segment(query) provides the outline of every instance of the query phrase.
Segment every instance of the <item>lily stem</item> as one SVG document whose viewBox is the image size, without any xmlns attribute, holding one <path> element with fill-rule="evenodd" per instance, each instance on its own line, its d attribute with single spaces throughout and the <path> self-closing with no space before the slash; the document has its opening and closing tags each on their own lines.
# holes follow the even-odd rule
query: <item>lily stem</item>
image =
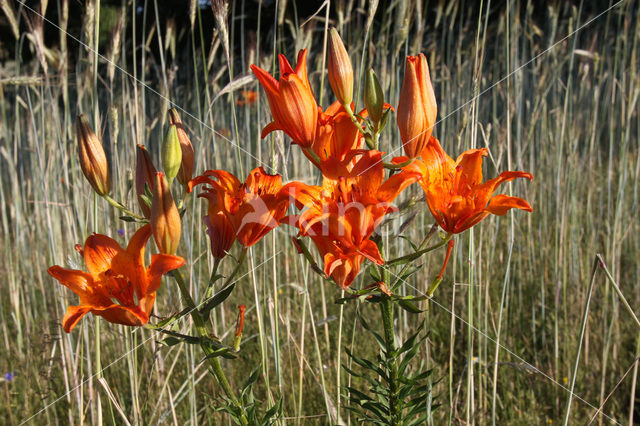
<svg viewBox="0 0 640 426">
<path fill-rule="evenodd" d="M 397 348 L 393 323 L 393 311 L 394 307 L 391 298 L 385 296 L 380 304 L 381 308 L 382 319 L 384 330 L 384 336 L 386 344 L 386 361 L 389 378 L 389 403 L 390 425 L 399 425 L 402 417 L 402 410 L 400 404 L 398 392 L 398 375 Z"/>
<path fill-rule="evenodd" d="M 246 258 L 247 251 L 248 249 L 243 247 L 240 256 L 237 261 L 237 263 L 233 271 L 232 272 L 226 280 L 222 288 L 225 288 L 232 283 L 232 281 L 238 273 L 240 269 Z"/>
<path fill-rule="evenodd" d="M 411 158 L 401 163 L 395 164 L 393 163 L 383 162 L 383 166 L 388 169 L 395 170 L 399 170 L 410 165 L 417 158 Z"/>
<path fill-rule="evenodd" d="M 430 230 L 420 245 L 417 251 L 411 254 L 394 259 L 386 263 L 392 264 L 396 262 L 409 259 L 413 259 L 421 256 L 426 253 L 441 247 L 447 243 L 451 238 L 453 234 L 448 234 L 446 238 L 439 243 L 427 248 L 427 244 L 430 240 L 436 233 L 439 225 L 435 223 Z M 401 271 L 396 275 L 401 278 L 411 264 L 411 262 L 407 262 L 403 267 Z M 394 283 L 391 288 L 394 289 L 401 279 L 399 277 Z"/>
<path fill-rule="evenodd" d="M 127 209 L 125 206 L 109 196 L 110 195 L 106 194 L 102 196 L 108 203 L 120 210 L 124 213 L 140 221 L 147 221 L 147 219 Z"/>
<path fill-rule="evenodd" d="M 206 299 L 210 298 L 213 294 L 214 284 L 217 279 L 217 272 L 222 259 L 220 258 L 215 258 L 212 270 L 208 284 L 205 299 Z"/>
<path fill-rule="evenodd" d="M 368 145 L 372 149 L 377 149 L 377 137 L 375 141 L 370 138 L 367 138 L 370 134 L 362 128 L 362 124 L 358 121 L 358 117 L 354 113 L 349 104 L 341 104 L 349 116 L 353 124 L 364 137 Z"/>
<path fill-rule="evenodd" d="M 172 271 L 172 275 L 177 283 L 184 300 L 188 307 L 198 333 L 202 337 L 208 337 L 208 333 L 205 322 L 197 308 L 195 303 L 180 272 L 176 271 Z M 244 408 L 236 396 L 232 389 L 217 357 L 212 357 L 207 359 L 211 367 L 212 372 L 224 390 L 227 396 L 241 413 L 240 420 L 243 425 L 248 425 L 248 421 L 244 412 Z M 201 347 L 206 356 L 212 355 L 213 350 L 203 342 Z"/>
</svg>

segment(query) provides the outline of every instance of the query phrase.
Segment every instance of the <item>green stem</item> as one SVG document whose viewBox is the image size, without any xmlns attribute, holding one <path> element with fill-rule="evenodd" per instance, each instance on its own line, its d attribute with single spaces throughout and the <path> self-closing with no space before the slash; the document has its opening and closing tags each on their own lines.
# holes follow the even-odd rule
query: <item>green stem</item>
<svg viewBox="0 0 640 426">
<path fill-rule="evenodd" d="M 395 164 L 393 163 L 383 162 L 384 169 L 385 168 L 393 170 L 399 170 L 410 165 L 417 158 L 411 158 L 401 163 Z"/>
<path fill-rule="evenodd" d="M 208 333 L 205 322 L 197 308 L 195 303 L 180 272 L 176 271 L 172 271 L 172 275 L 178 285 L 179 288 L 185 302 L 189 308 L 190 312 L 198 333 L 202 337 L 208 337 Z M 216 357 L 207 358 L 212 372 L 224 390 L 227 396 L 241 413 L 240 420 L 243 425 L 248 425 L 248 421 L 244 413 L 244 407 L 238 399 L 232 389 L 221 366 L 219 359 Z M 212 355 L 213 349 L 202 342 L 201 347 L 206 356 Z"/>
<path fill-rule="evenodd" d="M 387 350 L 386 357 L 389 380 L 389 399 L 390 425 L 399 425 L 402 417 L 402 410 L 400 406 L 400 402 L 398 396 L 398 364 L 396 354 L 397 349 L 393 324 L 393 306 L 390 298 L 385 297 L 380 304 L 381 308 L 382 319 L 384 330 L 384 334 Z"/>
<path fill-rule="evenodd" d="M 147 222 L 146 218 L 136 214 L 127 209 L 125 206 L 112 198 L 107 194 L 102 196 L 104 197 L 103 198 L 113 206 L 117 208 L 123 212 L 124 213 L 138 220 Z"/>
<path fill-rule="evenodd" d="M 220 258 L 215 258 L 212 270 L 208 284 L 205 299 L 209 299 L 213 294 L 214 284 L 216 280 L 217 272 L 222 259 Z"/>
<path fill-rule="evenodd" d="M 181 198 L 177 206 L 178 210 L 181 210 L 184 206 L 186 199 L 190 193 L 186 191 L 186 184 L 183 188 L 183 193 Z"/>
<path fill-rule="evenodd" d="M 373 139 L 370 133 L 362 128 L 362 125 L 354 113 L 349 104 L 341 104 L 349 116 L 353 124 L 364 137 L 368 147 L 371 149 L 377 149 L 378 145 L 378 137 L 377 132 Z"/>
<path fill-rule="evenodd" d="M 311 253 L 305 243 L 301 238 L 295 238 L 294 241 L 297 247 L 297 248 L 306 259 L 310 266 L 313 271 L 319 275 L 325 280 L 330 280 L 331 278 L 326 275 L 323 270 L 315 261 Z M 351 289 L 347 289 L 348 293 Z"/>
<path fill-rule="evenodd" d="M 222 288 L 226 288 L 227 286 L 231 284 L 232 281 L 239 271 L 246 258 L 247 250 L 249 250 L 245 247 L 243 247 L 240 257 L 238 259 L 236 267 L 234 269 L 231 274 L 227 279 L 222 287 Z"/>
<path fill-rule="evenodd" d="M 306 154 L 317 167 L 320 168 L 322 164 L 322 160 L 321 159 L 315 151 L 310 147 L 306 148 L 303 148 L 303 150 Z"/>
</svg>

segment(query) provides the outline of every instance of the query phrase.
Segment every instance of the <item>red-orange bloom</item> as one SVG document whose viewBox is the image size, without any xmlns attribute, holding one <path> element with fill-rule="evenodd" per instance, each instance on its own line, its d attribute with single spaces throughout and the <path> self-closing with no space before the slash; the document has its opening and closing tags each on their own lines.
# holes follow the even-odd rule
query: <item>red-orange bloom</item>
<svg viewBox="0 0 640 426">
<path fill-rule="evenodd" d="M 422 176 L 420 183 L 424 190 L 429 209 L 440 226 L 448 233 L 460 233 L 473 226 L 490 214 L 505 215 L 509 209 L 515 208 L 531 212 L 532 208 L 525 200 L 503 194 L 493 195 L 499 184 L 518 178 L 534 179 L 530 173 L 519 171 L 504 171 L 499 176 L 483 183 L 482 164 L 483 158 L 488 152 L 487 148 L 466 150 L 455 161 L 444 152 L 438 140 L 432 137 L 421 155 L 422 160 L 417 159 L 405 169 L 419 172 Z M 400 157 L 393 160 L 398 163 L 406 161 L 406 157 Z"/>
<path fill-rule="evenodd" d="M 252 90 L 242 90 L 238 93 L 240 93 L 240 98 L 235 103 L 239 106 L 250 106 L 256 102 L 257 98 L 257 92 Z"/>
<path fill-rule="evenodd" d="M 150 225 L 145 225 L 134 234 L 125 250 L 116 241 L 105 235 L 95 234 L 87 238 L 82 251 L 88 272 L 63 268 L 57 265 L 49 268 L 48 273 L 79 296 L 80 302 L 79 306 L 70 306 L 63 319 L 64 330 L 69 333 L 84 315 L 90 312 L 100 316 L 113 323 L 135 326 L 143 325 L 147 323 L 154 304 L 157 290 L 161 283 L 161 276 L 182 266 L 185 262 L 182 257 L 160 254 L 153 254 L 149 267 L 145 268 L 143 262 L 145 246 L 151 234 Z"/>
<path fill-rule="evenodd" d="M 349 115 L 340 102 L 336 101 L 323 112 L 319 112 L 317 134 L 311 148 L 322 162 L 332 157 L 342 161 L 350 151 L 362 148 L 364 141 L 363 135 L 358 130 L 352 121 Z M 367 117 L 367 111 L 364 110 L 359 113 L 361 117 Z M 314 159 L 310 158 L 314 163 Z"/>
<path fill-rule="evenodd" d="M 322 169 L 324 167 L 316 161 L 324 162 L 330 159 L 334 161 L 342 162 L 352 151 L 362 149 L 364 142 L 364 136 L 354 124 L 344 107 L 338 100 L 331 105 L 324 112 L 320 111 L 318 117 L 318 123 L 316 137 L 311 148 L 318 158 L 311 158 L 306 151 L 303 151 L 312 162 L 318 167 Z M 368 117 L 368 111 L 365 108 L 358 113 L 358 121 L 361 125 L 363 120 Z M 392 109 L 391 105 L 384 103 L 383 110 Z M 351 102 L 351 109 L 355 107 Z"/>
<path fill-rule="evenodd" d="M 194 178 L 188 185 L 188 191 L 191 192 L 194 186 L 200 183 L 206 183 L 210 184 L 212 188 L 205 188 L 205 192 L 198 196 L 208 199 L 208 214 L 204 217 L 204 221 L 207 227 L 207 233 L 210 239 L 210 243 L 212 254 L 215 258 L 224 258 L 236 239 L 235 231 L 229 218 L 225 206 L 225 202 L 226 194 L 234 191 L 237 180 L 235 176 L 225 171 L 219 170 L 205 172 L 204 175 Z"/>
<path fill-rule="evenodd" d="M 365 258 L 378 264 L 384 263 L 377 246 L 370 238 L 376 228 L 387 214 L 396 210 L 392 203 L 402 190 L 420 178 L 420 174 L 406 170 L 396 174 L 385 181 L 381 151 L 353 151 L 342 161 L 323 161 L 322 170 L 324 176 L 323 187 L 311 186 L 298 182 L 292 182 L 282 189 L 296 200 L 299 207 L 306 206 L 305 210 L 291 222 L 300 229 L 300 235 L 311 237 L 324 260 L 324 271 L 342 288 L 348 287 L 355 279 Z"/>
<path fill-rule="evenodd" d="M 283 54 L 279 54 L 279 61 L 281 77 L 279 81 L 272 77 L 269 73 L 255 65 L 250 66 L 266 93 L 274 121 L 265 127 L 262 132 L 262 138 L 274 130 L 282 130 L 297 144 L 305 148 L 310 147 L 315 138 L 318 118 L 318 106 L 310 86 L 307 74 L 306 59 L 308 51 L 304 49 L 299 52 L 295 72 Z"/>
<path fill-rule="evenodd" d="M 249 247 L 253 245 L 278 225 L 285 213 L 289 203 L 288 199 L 280 194 L 282 186 L 282 176 L 267 174 L 261 166 L 250 172 L 245 183 L 241 183 L 234 175 L 222 170 L 208 170 L 202 175 L 190 181 L 187 188 L 188 192 L 192 191 L 194 186 L 200 184 L 208 185 L 199 196 L 209 199 L 209 213 L 208 218 L 209 232 L 213 242 L 214 236 L 219 236 L 224 242 L 220 247 L 227 247 L 224 251 L 228 250 L 233 242 L 232 235 L 245 247 Z M 223 220 L 222 215 L 228 220 Z"/>
</svg>

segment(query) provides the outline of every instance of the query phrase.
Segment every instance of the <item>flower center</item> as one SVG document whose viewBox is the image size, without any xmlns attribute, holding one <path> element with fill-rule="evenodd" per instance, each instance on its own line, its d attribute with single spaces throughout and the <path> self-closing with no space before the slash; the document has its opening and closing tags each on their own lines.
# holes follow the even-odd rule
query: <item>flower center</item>
<svg viewBox="0 0 640 426">
<path fill-rule="evenodd" d="M 112 270 L 108 270 L 105 272 L 106 282 L 106 290 L 109 297 L 113 302 L 122 306 L 129 307 L 136 306 L 137 304 L 134 287 L 130 280 L 125 276 L 121 274 L 115 274 Z"/>
</svg>

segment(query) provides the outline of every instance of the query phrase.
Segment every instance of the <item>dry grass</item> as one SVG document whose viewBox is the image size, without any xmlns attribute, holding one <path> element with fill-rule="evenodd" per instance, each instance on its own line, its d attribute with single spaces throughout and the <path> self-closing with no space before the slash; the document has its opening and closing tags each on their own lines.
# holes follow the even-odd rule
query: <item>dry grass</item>
<svg viewBox="0 0 640 426">
<path fill-rule="evenodd" d="M 588 423 L 598 408 L 619 423 L 632 422 L 640 340 L 637 326 L 600 267 L 589 299 L 593 259 L 599 252 L 632 308 L 640 306 L 639 132 L 638 98 L 640 94 L 638 0 L 602 4 L 534 6 L 518 1 L 470 7 L 466 2 L 437 1 L 427 7 L 413 2 L 337 1 L 330 15 L 349 47 L 357 74 L 370 65 L 377 70 L 388 98 L 396 104 L 405 53 L 426 52 L 440 107 L 435 133 L 450 153 L 485 145 L 491 150 L 487 176 L 506 169 L 531 171 L 536 178 L 531 184 L 513 183 L 508 190 L 523 196 L 534 206 L 534 214 L 512 213 L 503 218 L 492 217 L 459 238 L 452 267 L 425 314 L 431 332 L 421 357 L 441 380 L 432 384 L 438 405 L 432 424 L 454 423 L 539 424 L 564 420 L 574 377 L 575 394 L 568 417 L 571 424 Z M 45 273 L 49 264 L 80 265 L 73 247 L 92 232 L 130 236 L 135 228 L 118 220 L 115 212 L 93 196 L 75 160 L 74 116 L 81 111 L 99 122 L 115 173 L 114 197 L 134 207 L 131 178 L 136 143 L 146 143 L 156 161 L 170 102 L 181 108 L 197 152 L 197 171 L 224 167 L 240 174 L 262 164 L 290 179 L 311 179 L 311 166 L 280 134 L 260 141 L 260 130 L 270 119 L 264 96 L 252 107 L 236 107 L 239 89 L 259 90 L 255 81 L 246 78 L 249 64 L 274 65 L 276 51 L 292 58 L 300 47 L 311 48 L 311 81 L 324 107 L 333 101 L 324 70 L 325 8 L 311 19 L 299 18 L 295 2 L 279 1 L 279 8 L 237 0 L 223 29 L 214 28 L 210 10 L 191 9 L 193 20 L 168 21 L 158 0 L 123 7 L 89 0 L 81 27 L 69 26 L 69 0 L 50 3 L 44 20 L 18 0 L 0 3 L 10 22 L 9 36 L 18 28 L 19 37 L 2 41 L 19 53 L 0 68 L 0 295 L 0 372 L 16 372 L 14 381 L 1 383 L 0 417 L 9 423 L 110 423 L 219 424 L 223 418 L 212 411 L 211 398 L 221 391 L 202 367 L 199 349 L 189 346 L 161 347 L 150 330 L 125 328 L 87 318 L 70 334 L 63 333 L 59 320 L 74 297 Z M 356 308 L 374 324 L 379 314 L 365 304 L 334 305 L 338 290 L 318 279 L 290 246 L 288 229 L 280 228 L 251 250 L 249 265 L 231 298 L 212 317 L 217 336 L 224 337 L 233 329 L 236 303 L 248 305 L 246 332 L 240 358 L 224 363 L 233 384 L 241 384 L 261 359 L 266 362 L 255 396 L 266 401 L 284 397 L 285 423 L 322 424 L 353 421 L 342 407 L 339 386 L 348 380 L 338 367 L 347 360 L 343 347 L 370 356 L 376 349 L 355 319 Z M 180 253 L 191 261 L 185 270 L 195 295 L 206 285 L 212 264 L 204 235 L 201 200 L 189 198 Z M 432 225 L 422 201 L 416 202 L 399 220 L 414 219 L 407 234 L 416 242 Z M 157 297 L 156 314 L 165 316 L 181 308 L 178 291 L 168 279 Z M 441 259 L 442 252 L 402 288 L 407 294 L 424 292 Z M 389 234 L 386 243 L 390 255 L 406 253 L 407 244 Z M 422 317 L 403 313 L 398 328 L 408 334 Z M 391 125 L 381 147 L 389 152 L 400 145 Z M 592 422 L 607 423 L 612 420 L 598 414 Z M 417 186 L 408 196 L 421 197 Z"/>
</svg>

